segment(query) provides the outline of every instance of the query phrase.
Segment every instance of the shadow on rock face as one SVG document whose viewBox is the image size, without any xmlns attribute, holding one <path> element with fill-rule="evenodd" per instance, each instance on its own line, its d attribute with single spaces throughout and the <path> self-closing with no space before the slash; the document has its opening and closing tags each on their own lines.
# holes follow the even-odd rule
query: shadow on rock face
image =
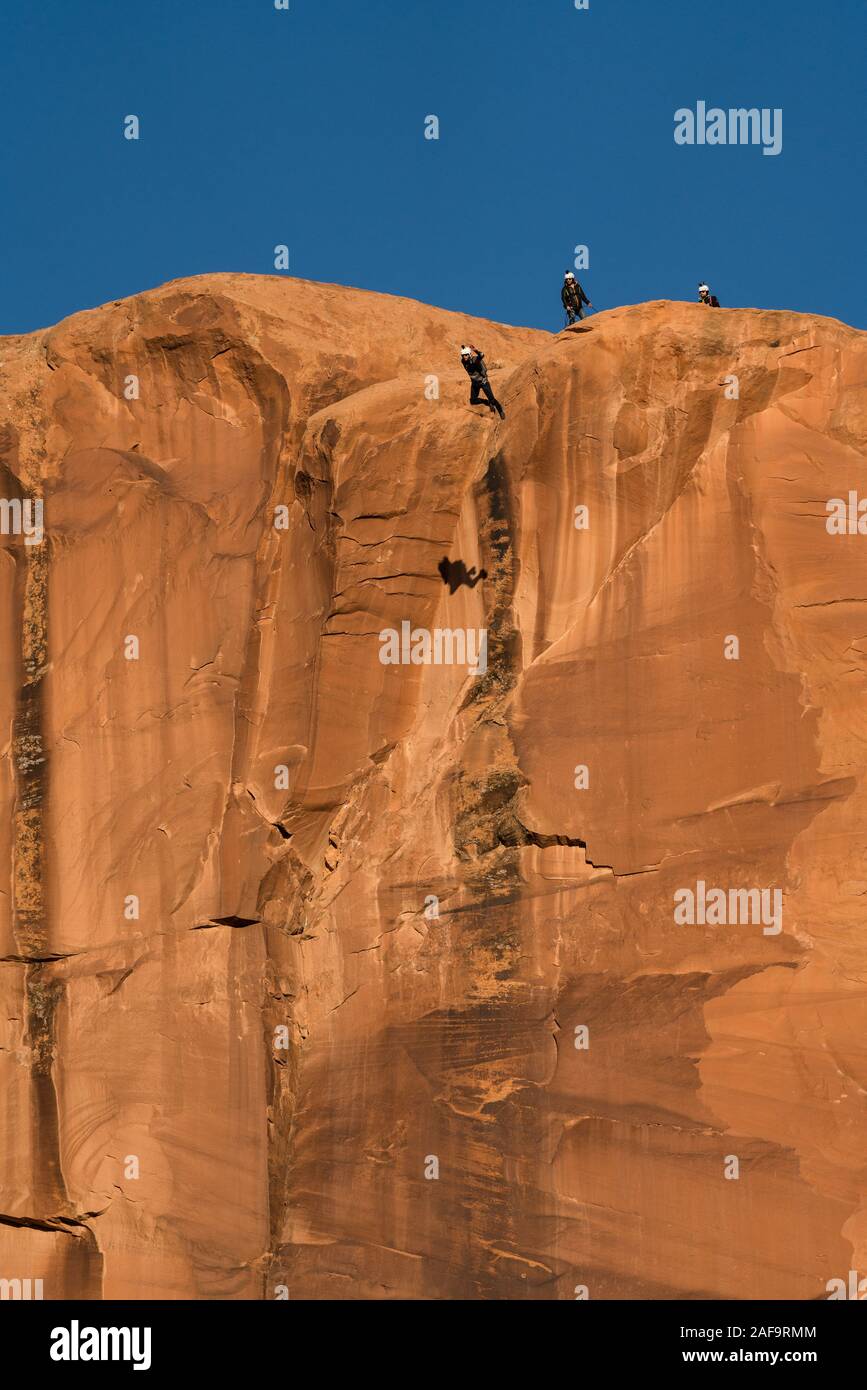
<svg viewBox="0 0 867 1390">
<path fill-rule="evenodd" d="M 444 583 L 448 585 L 450 594 L 454 594 L 458 588 L 464 585 L 473 589 L 482 580 L 487 577 L 487 572 L 484 568 L 477 572 L 474 566 L 467 568 L 462 560 L 450 561 L 446 555 L 439 562 L 438 569 Z"/>
</svg>

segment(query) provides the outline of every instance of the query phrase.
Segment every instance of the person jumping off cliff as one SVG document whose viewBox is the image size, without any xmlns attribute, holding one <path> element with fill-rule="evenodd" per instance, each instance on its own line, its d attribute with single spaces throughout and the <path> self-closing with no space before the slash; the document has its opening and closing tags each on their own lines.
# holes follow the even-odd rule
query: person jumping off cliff
<svg viewBox="0 0 867 1390">
<path fill-rule="evenodd" d="M 501 419 L 505 419 L 505 413 L 501 405 L 494 395 L 489 383 L 486 366 L 483 353 L 473 345 L 464 344 L 461 349 L 461 361 L 471 380 L 470 406 L 481 404 L 479 397 L 480 392 L 484 396 L 491 411 L 497 411 Z"/>
<path fill-rule="evenodd" d="M 586 304 L 589 308 L 593 307 L 576 278 L 573 272 L 569 271 L 565 275 L 561 295 L 562 303 L 567 315 L 568 323 L 571 324 L 584 317 L 582 305 Z"/>
<path fill-rule="evenodd" d="M 720 307 L 719 302 L 716 296 L 712 295 L 707 284 L 703 282 L 698 285 L 699 301 L 711 307 Z"/>
</svg>

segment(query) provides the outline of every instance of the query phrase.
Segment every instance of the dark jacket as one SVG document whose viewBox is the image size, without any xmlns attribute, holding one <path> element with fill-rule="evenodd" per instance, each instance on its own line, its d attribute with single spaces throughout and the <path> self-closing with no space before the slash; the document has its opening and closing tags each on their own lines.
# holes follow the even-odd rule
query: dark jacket
<svg viewBox="0 0 867 1390">
<path fill-rule="evenodd" d="M 487 370 L 483 353 L 477 349 L 475 354 L 468 357 L 462 357 L 461 360 L 465 370 L 473 381 L 484 382 L 488 381 Z"/>
<path fill-rule="evenodd" d="M 561 298 L 564 308 L 569 309 L 570 307 L 576 310 L 580 309 L 582 303 L 589 305 L 590 301 L 585 294 L 579 282 L 576 280 L 564 281 L 561 293 Z"/>
</svg>

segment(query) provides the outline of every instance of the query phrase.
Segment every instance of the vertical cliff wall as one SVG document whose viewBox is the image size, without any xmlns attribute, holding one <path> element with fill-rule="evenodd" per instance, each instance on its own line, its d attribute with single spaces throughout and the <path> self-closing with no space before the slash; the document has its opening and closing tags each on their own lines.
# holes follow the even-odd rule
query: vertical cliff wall
<svg viewBox="0 0 867 1390">
<path fill-rule="evenodd" d="M 610 311 L 555 337 L 341 288 L 233 275 L 178 282 L 0 345 L 2 497 L 43 500 L 45 536 L 0 535 L 0 1276 L 43 1278 L 46 1298 L 573 1298 L 581 1285 L 595 1298 L 819 1298 L 828 1279 L 867 1265 L 865 712 L 867 536 L 857 529 L 866 428 L 864 335 L 828 319 L 658 302 Z M 484 347 L 506 421 L 470 408 L 456 352 L 466 339 Z M 448 585 L 438 570 L 442 558 L 487 572 Z M 833 535 L 827 501 L 836 497 L 855 521 Z"/>
</svg>

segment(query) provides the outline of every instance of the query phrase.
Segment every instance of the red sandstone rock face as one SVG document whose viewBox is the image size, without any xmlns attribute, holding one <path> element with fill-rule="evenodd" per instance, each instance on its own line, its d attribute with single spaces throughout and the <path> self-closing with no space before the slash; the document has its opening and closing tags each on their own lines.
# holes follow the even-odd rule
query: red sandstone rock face
<svg viewBox="0 0 867 1390">
<path fill-rule="evenodd" d="M 867 535 L 829 535 L 827 499 L 866 495 L 865 335 L 816 317 L 660 303 L 614 310 L 558 336 L 484 323 L 394 298 L 274 278 L 224 275 L 179 282 L 0 345 L 2 496 L 44 498 L 45 542 L 0 536 L 0 1097 L 0 1277 L 43 1278 L 45 1298 L 536 1298 L 730 1298 L 824 1298 L 827 1280 L 867 1266 L 865 714 Z M 781 890 L 782 927 L 677 923 L 675 894 L 710 888 Z M 487 632 L 486 671 L 445 664 L 382 664 L 380 633 L 412 629 Z M 456 350 L 467 338 L 485 348 L 506 423 L 470 409 Z M 487 570 L 484 581 L 449 592 L 436 569 L 443 555 Z"/>
</svg>

